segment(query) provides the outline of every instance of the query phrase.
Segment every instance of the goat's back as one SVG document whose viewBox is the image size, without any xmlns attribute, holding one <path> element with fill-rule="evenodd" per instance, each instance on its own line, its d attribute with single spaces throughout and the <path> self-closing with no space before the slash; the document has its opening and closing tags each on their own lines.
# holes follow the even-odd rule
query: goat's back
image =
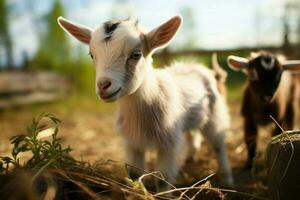
<svg viewBox="0 0 300 200">
<path fill-rule="evenodd" d="M 213 71 L 202 65 L 190 63 L 175 63 L 175 64 L 165 69 L 173 78 L 180 92 L 180 96 L 186 117 L 185 129 L 191 129 L 196 127 L 203 126 L 209 120 L 222 121 L 225 129 L 229 127 L 229 117 L 225 98 L 218 89 L 217 80 L 216 80 L 214 71 Z"/>
</svg>

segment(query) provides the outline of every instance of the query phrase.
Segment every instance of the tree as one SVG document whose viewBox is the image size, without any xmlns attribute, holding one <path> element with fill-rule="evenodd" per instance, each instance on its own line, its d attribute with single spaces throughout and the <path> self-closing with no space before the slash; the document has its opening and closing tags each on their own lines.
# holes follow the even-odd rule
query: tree
<svg viewBox="0 0 300 200">
<path fill-rule="evenodd" d="M 292 23 L 300 19 L 299 9 L 300 7 L 300 1 L 298 0 L 286 0 L 285 4 L 284 5 L 284 12 L 282 17 L 283 35 L 283 42 L 282 46 L 284 50 L 286 55 L 291 56 L 296 56 L 296 54 L 299 54 L 299 37 L 300 29 L 299 27 L 295 29 L 294 30 L 294 25 L 298 23 Z M 293 36 L 295 35 L 297 40 L 295 41 L 291 40 L 292 36 Z"/>
<path fill-rule="evenodd" d="M 200 38 L 198 37 L 197 36 L 196 29 L 196 25 L 195 16 L 192 7 L 186 6 L 181 11 L 181 13 L 184 19 L 184 23 L 182 25 L 182 29 L 187 37 L 183 37 L 185 38 L 182 48 L 187 49 L 192 49 L 197 47 L 197 38 Z"/>
<path fill-rule="evenodd" d="M 289 20 L 289 16 L 288 14 L 291 8 L 291 5 L 287 3 L 286 2 L 284 9 L 284 14 L 282 18 L 283 32 L 283 43 L 282 45 L 285 51 L 288 52 L 290 51 L 290 29 Z"/>
<path fill-rule="evenodd" d="M 57 19 L 59 16 L 63 16 L 65 12 L 63 6 L 59 0 L 55 0 L 52 8 L 49 13 L 44 19 L 45 27 L 45 31 L 41 33 L 39 47 L 33 61 L 35 68 L 41 68 L 62 71 L 64 71 L 70 63 L 70 44 L 66 35 L 59 27 L 57 23 Z"/>
<path fill-rule="evenodd" d="M 6 0 L 0 0 L 0 45 L 3 46 L 5 52 L 6 62 L 8 69 L 12 69 L 13 67 L 13 49 L 11 37 L 9 31 L 9 22 L 8 20 L 9 10 L 6 5 Z"/>
</svg>

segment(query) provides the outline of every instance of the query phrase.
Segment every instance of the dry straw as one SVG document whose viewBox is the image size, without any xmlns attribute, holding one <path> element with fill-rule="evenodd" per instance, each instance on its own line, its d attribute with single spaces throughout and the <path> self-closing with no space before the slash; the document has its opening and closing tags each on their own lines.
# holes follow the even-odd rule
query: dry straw
<svg viewBox="0 0 300 200">
<path fill-rule="evenodd" d="M 14 146 L 12 153 L 13 157 L 1 157 L 1 168 L 0 177 L 10 177 L 10 181 L 2 187 L 0 182 L 0 197 L 12 189 L 8 185 L 14 185 L 14 194 L 10 193 L 12 199 L 19 199 L 13 195 L 18 194 L 30 200 L 41 199 L 45 200 L 52 199 L 59 196 L 60 199 L 72 199 L 71 194 L 75 194 L 80 198 L 97 200 L 109 198 L 116 199 L 143 199 L 152 200 L 156 199 L 177 200 L 195 200 L 200 195 L 204 197 L 208 193 L 213 194 L 218 199 L 225 199 L 226 193 L 235 195 L 244 198 L 267 200 L 267 198 L 259 197 L 258 196 L 230 189 L 223 189 L 211 186 L 209 179 L 216 174 L 212 174 L 188 187 L 177 187 L 166 181 L 160 172 L 151 172 L 141 171 L 144 173 L 138 180 L 134 181 L 130 179 L 121 177 L 114 177 L 114 172 L 108 173 L 106 164 L 113 164 L 116 162 L 109 162 L 99 165 L 91 165 L 90 163 L 76 160 L 69 155 L 71 148 L 63 148 L 58 137 L 57 139 L 58 130 L 57 126 L 60 121 L 54 115 L 44 113 L 33 120 L 32 125 L 27 128 L 27 135 L 14 136 L 11 141 Z M 145 178 L 150 178 L 164 182 L 170 189 L 166 191 L 158 192 L 149 191 L 144 184 Z M 41 124 L 44 118 L 48 118 L 55 126 L 51 141 L 39 138 L 39 133 L 47 129 L 47 125 Z M 23 164 L 20 163 L 18 157 L 19 153 L 30 151 L 33 157 Z M 16 183 L 20 182 L 20 178 L 22 173 L 26 175 L 28 181 L 19 184 L 19 188 L 15 187 Z M 38 185 L 43 182 L 46 186 L 46 191 L 41 191 Z M 31 190 L 22 193 L 20 188 L 24 188 L 24 184 L 30 185 L 27 190 Z M 11 164 L 15 168 L 8 169 Z M 132 166 L 126 164 L 126 168 Z"/>
</svg>

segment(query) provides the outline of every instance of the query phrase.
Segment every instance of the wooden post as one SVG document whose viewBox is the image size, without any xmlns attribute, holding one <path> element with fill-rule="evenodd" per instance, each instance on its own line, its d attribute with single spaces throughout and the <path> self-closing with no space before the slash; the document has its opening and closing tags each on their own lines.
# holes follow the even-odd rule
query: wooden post
<svg viewBox="0 0 300 200">
<path fill-rule="evenodd" d="M 289 137 L 280 135 L 273 139 L 269 144 L 267 149 L 266 160 L 266 164 L 268 172 L 268 188 L 271 199 L 278 200 L 288 200 L 299 199 L 300 185 L 300 135 L 298 131 L 298 134 L 294 134 Z"/>
</svg>

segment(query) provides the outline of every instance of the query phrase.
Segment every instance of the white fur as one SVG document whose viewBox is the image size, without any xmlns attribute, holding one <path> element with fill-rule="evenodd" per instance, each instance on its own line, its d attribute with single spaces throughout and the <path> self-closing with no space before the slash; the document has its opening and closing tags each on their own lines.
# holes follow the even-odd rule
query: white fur
<svg viewBox="0 0 300 200">
<path fill-rule="evenodd" d="M 273 58 L 271 58 L 271 62 L 269 63 L 267 63 L 263 58 L 261 61 L 261 65 L 267 70 L 272 70 L 274 68 L 275 64 L 275 59 Z"/>
<path fill-rule="evenodd" d="M 140 156 L 149 148 L 154 148 L 158 150 L 158 163 L 157 170 L 161 171 L 169 181 L 174 181 L 178 171 L 178 167 L 176 161 L 176 157 L 180 152 L 185 133 L 191 130 L 200 130 L 213 146 L 217 153 L 220 168 L 225 177 L 225 181 L 228 185 L 233 183 L 231 172 L 226 153 L 226 147 L 224 143 L 225 132 L 229 125 L 229 118 L 225 100 L 218 92 L 216 82 L 211 71 L 202 66 L 184 63 L 174 65 L 168 68 L 160 70 L 154 70 L 150 62 L 147 63 L 150 73 L 145 77 L 142 84 L 134 94 L 121 98 L 119 104 L 119 119 L 117 124 L 124 138 L 127 149 L 131 149 L 127 153 L 128 162 L 133 165 L 140 168 L 144 168 L 144 162 L 140 160 L 145 158 Z M 156 105 L 162 115 L 156 116 L 157 110 Z"/>
<path fill-rule="evenodd" d="M 225 133 L 229 126 L 229 115 L 224 97 L 219 93 L 216 80 L 212 71 L 203 66 L 189 63 L 177 63 L 164 69 L 154 69 L 152 63 L 151 52 L 147 55 L 140 58 L 136 63 L 128 60 L 133 49 L 142 43 L 140 30 L 136 27 L 132 21 L 123 21 L 113 33 L 110 42 L 103 42 L 105 35 L 103 26 L 100 26 L 91 33 L 90 49 L 93 56 L 96 69 L 96 83 L 100 82 L 104 79 L 109 79 L 112 84 L 106 93 L 112 93 L 121 87 L 121 92 L 105 101 L 114 101 L 118 99 L 119 104 L 117 125 L 124 139 L 127 162 L 132 165 L 138 168 L 145 169 L 145 153 L 149 148 L 153 148 L 157 150 L 157 164 L 156 169 L 162 173 L 168 181 L 174 182 L 178 172 L 177 158 L 180 153 L 185 138 L 184 134 L 193 130 L 201 131 L 205 137 L 209 140 L 217 154 L 220 170 L 223 174 L 225 183 L 229 185 L 233 184 L 231 171 L 226 152 L 226 147 L 224 141 Z M 124 79 L 130 73 L 130 80 L 124 81 Z M 129 61 L 133 67 L 127 70 Z M 178 26 L 178 24 L 173 21 L 171 25 Z M 99 94 L 97 86 L 95 91 Z M 174 21 L 179 20 L 178 16 Z"/>
</svg>

